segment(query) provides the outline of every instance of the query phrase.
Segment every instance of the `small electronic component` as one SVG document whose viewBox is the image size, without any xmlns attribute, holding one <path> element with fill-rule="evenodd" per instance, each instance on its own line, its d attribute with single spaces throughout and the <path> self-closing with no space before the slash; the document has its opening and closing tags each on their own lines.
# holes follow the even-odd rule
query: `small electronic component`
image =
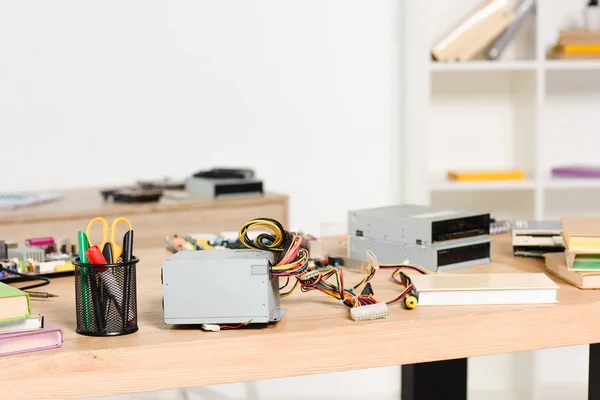
<svg viewBox="0 0 600 400">
<path fill-rule="evenodd" d="M 259 194 L 263 194 L 263 182 L 255 178 L 254 170 L 248 169 L 217 168 L 209 170 L 197 172 L 187 179 L 185 183 L 185 190 L 192 194 L 207 197 L 214 198 L 227 195 L 248 194 L 254 193 Z"/>
<path fill-rule="evenodd" d="M 511 227 L 510 222 L 505 220 L 497 221 L 495 219 L 491 219 L 490 224 L 490 235 L 505 233 L 509 231 L 510 231 Z"/>
<path fill-rule="evenodd" d="M 136 183 L 139 188 L 146 190 L 153 190 L 157 189 L 162 190 L 170 190 L 174 191 L 183 190 L 185 187 L 185 181 L 176 180 L 166 177 L 161 180 L 138 181 Z"/>
<path fill-rule="evenodd" d="M 35 272 L 39 274 L 47 274 L 51 273 L 56 272 L 56 267 L 61 266 L 66 263 L 64 262 L 66 261 L 45 261 L 47 262 L 42 262 L 35 265 Z"/>
<path fill-rule="evenodd" d="M 55 240 L 51 237 L 39 237 L 35 238 L 29 238 L 24 241 L 26 247 L 32 247 L 39 248 L 43 250 L 45 254 L 55 253 L 57 249 Z"/>
<path fill-rule="evenodd" d="M 165 236 L 165 242 L 167 249 L 173 252 L 185 251 L 208 250 L 237 249 L 245 249 L 245 247 L 236 236 L 232 238 L 226 231 L 220 235 L 206 233 L 196 234 L 190 234 L 186 237 L 182 237 L 177 235 L 169 236 Z"/>
<path fill-rule="evenodd" d="M 11 259 L 16 258 L 22 261 L 33 260 L 37 262 L 45 262 L 45 255 L 44 250 L 36 247 L 26 247 L 24 248 L 12 248 L 8 249 L 8 258 Z"/>
<path fill-rule="evenodd" d="M 407 259 L 433 272 L 441 272 L 466 267 L 491 263 L 491 239 L 487 236 L 477 237 L 439 243 L 427 246 L 403 242 L 396 242 L 372 239 L 365 237 L 351 236 L 349 242 L 351 259 L 367 262 L 364 255 L 367 249 L 376 253 L 382 262 L 389 263 L 399 259 Z"/>
<path fill-rule="evenodd" d="M 513 255 L 516 256 L 542 258 L 544 253 L 557 252 L 561 252 L 565 250 L 564 241 L 562 235 L 562 224 L 560 220 L 552 221 L 530 221 L 520 220 L 514 222 L 512 229 L 512 237 Z"/>
<path fill-rule="evenodd" d="M 30 238 L 25 240 L 24 242 L 26 246 L 31 247 L 40 247 L 47 248 L 45 247 L 55 246 L 55 240 L 51 237 L 40 237 L 36 238 Z"/>
<path fill-rule="evenodd" d="M 69 254 L 61 253 L 50 253 L 45 255 L 46 260 L 51 261 L 62 261 L 71 260 L 72 258 L 73 257 Z"/>
<path fill-rule="evenodd" d="M 68 238 L 61 238 L 59 242 L 61 249 L 66 251 L 57 251 L 57 245 L 55 241 L 52 237 L 38 237 L 26 239 L 26 247 L 19 247 L 16 241 L 12 241 L 0 240 L 0 279 L 2 282 L 9 283 L 38 280 L 43 283 L 34 285 L 48 284 L 50 276 L 55 276 L 72 274 L 74 270 L 71 260 L 76 252 L 76 248 L 70 245 Z"/>
<path fill-rule="evenodd" d="M 351 235 L 395 242 L 403 242 L 421 245 L 426 245 L 453 240 L 489 235 L 490 223 L 490 214 L 437 208 L 417 205 L 400 205 L 353 211 L 349 212 L 349 230 Z"/>
<path fill-rule="evenodd" d="M 0 260 L 7 259 L 8 257 L 8 247 L 6 243 L 3 239 L 0 239 Z"/>
<path fill-rule="evenodd" d="M 109 201 L 125 203 L 139 203 L 158 202 L 162 196 L 163 191 L 158 189 L 123 188 L 122 188 L 118 189 L 112 189 L 100 191 L 105 201 Z"/>
<path fill-rule="evenodd" d="M 67 254 L 71 251 L 71 242 L 69 237 L 61 237 L 58 242 L 58 249 L 57 249 L 60 253 Z"/>
<path fill-rule="evenodd" d="M 408 259 L 432 271 L 440 271 L 491 263 L 490 214 L 437 208 L 415 205 L 400 205 L 355 211 L 349 212 L 349 253 L 351 259 L 366 262 L 365 255 L 367 249 L 377 253 L 382 262 L 390 263 L 398 259 Z"/>
</svg>

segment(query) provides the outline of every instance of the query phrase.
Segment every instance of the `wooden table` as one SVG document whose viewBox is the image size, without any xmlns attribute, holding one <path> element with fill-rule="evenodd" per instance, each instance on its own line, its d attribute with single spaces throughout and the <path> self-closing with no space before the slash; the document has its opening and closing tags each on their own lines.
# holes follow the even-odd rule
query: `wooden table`
<svg viewBox="0 0 600 400">
<path fill-rule="evenodd" d="M 51 236 L 56 239 L 62 236 L 71 237 L 71 243 L 76 243 L 78 230 L 84 230 L 91 219 L 97 216 L 103 216 L 111 223 L 115 217 L 124 216 L 130 220 L 134 228 L 137 248 L 157 247 L 162 246 L 166 235 L 208 232 L 236 231 L 248 220 L 258 217 L 270 217 L 278 220 L 287 227 L 288 219 L 288 196 L 274 194 L 238 196 L 215 199 L 192 197 L 181 200 L 164 197 L 157 203 L 135 204 L 105 202 L 98 189 L 63 191 L 63 200 L 6 212 L 0 212 L 0 238 L 17 240 L 22 247 L 26 238 L 45 236 Z"/>
<path fill-rule="evenodd" d="M 164 325 L 161 306 L 162 290 L 160 282 L 161 261 L 169 255 L 162 247 L 137 251 L 141 261 L 138 267 L 139 332 L 128 336 L 105 338 L 90 338 L 74 333 L 75 322 L 73 277 L 55 279 L 47 289 L 61 297 L 47 300 L 32 299 L 34 310 L 43 313 L 47 321 L 65 328 L 65 344 L 59 349 L 0 358 L 0 370 L 10 371 L 10 379 L 3 379 L 1 397 L 9 399 L 49 398 L 54 399 L 77 398 L 295 376 L 300 375 L 398 365 L 406 365 L 406 380 L 413 380 L 432 368 L 449 370 L 452 361 L 440 364 L 429 363 L 438 360 L 463 360 L 467 357 L 600 342 L 600 292 L 579 290 L 552 277 L 560 286 L 557 305 L 424 307 L 409 311 L 398 305 L 391 306 L 391 315 L 387 319 L 360 323 L 351 322 L 347 309 L 319 292 L 305 293 L 297 292 L 281 302 L 289 310 L 282 321 L 262 329 L 256 328 L 216 332 L 204 332 L 197 329 L 175 329 Z M 510 257 L 507 237 L 494 240 L 494 264 L 461 270 L 456 272 L 541 272 L 541 262 Z M 375 296 L 382 300 L 392 299 L 401 289 L 388 281 L 389 273 L 381 270 L 374 279 Z M 403 387 L 403 398 L 419 398 L 417 385 Z M 429 387 L 445 383 L 431 375 L 426 377 Z M 346 282 L 356 282 L 359 275 L 347 272 Z"/>
</svg>

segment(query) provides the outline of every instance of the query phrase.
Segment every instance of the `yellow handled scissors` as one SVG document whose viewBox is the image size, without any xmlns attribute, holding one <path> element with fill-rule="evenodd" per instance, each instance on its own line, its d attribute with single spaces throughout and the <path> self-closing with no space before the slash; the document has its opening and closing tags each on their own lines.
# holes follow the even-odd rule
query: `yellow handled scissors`
<svg viewBox="0 0 600 400">
<path fill-rule="evenodd" d="M 102 243 L 99 245 L 100 251 L 103 251 L 106 243 L 109 243 L 112 249 L 113 262 L 117 262 L 123 251 L 122 245 L 117 244 L 116 237 L 117 228 L 119 223 L 124 223 L 128 225 L 129 230 L 133 230 L 132 225 L 128 219 L 123 217 L 116 218 L 113 222 L 110 228 L 106 219 L 102 217 L 96 217 L 90 221 L 87 227 L 86 232 L 91 247 L 92 246 L 90 232 L 94 223 L 100 222 L 103 226 Z M 110 241 L 108 241 L 109 237 L 110 232 Z M 106 260 L 110 263 L 112 261 Z"/>
</svg>

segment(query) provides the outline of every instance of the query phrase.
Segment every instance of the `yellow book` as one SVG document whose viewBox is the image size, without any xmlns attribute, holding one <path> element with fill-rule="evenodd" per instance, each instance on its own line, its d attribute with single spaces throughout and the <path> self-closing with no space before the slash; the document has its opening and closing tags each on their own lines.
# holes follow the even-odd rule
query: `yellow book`
<svg viewBox="0 0 600 400">
<path fill-rule="evenodd" d="M 562 229 L 562 234 L 567 250 L 572 253 L 600 253 L 600 218 L 596 217 L 563 217 L 561 220 L 563 228 Z"/>
<path fill-rule="evenodd" d="M 560 53 L 571 54 L 594 53 L 600 53 L 600 43 L 595 44 L 563 44 L 557 47 Z"/>
<path fill-rule="evenodd" d="M 495 170 L 483 171 L 485 170 L 477 171 L 460 171 L 452 170 L 447 173 L 448 180 L 455 181 L 495 181 L 518 180 L 525 180 L 525 173 L 520 170 Z"/>
</svg>

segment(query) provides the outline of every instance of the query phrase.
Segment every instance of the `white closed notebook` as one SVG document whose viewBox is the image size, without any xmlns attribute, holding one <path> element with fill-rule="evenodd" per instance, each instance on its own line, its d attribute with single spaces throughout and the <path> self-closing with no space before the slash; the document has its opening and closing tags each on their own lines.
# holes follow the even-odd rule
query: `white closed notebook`
<svg viewBox="0 0 600 400">
<path fill-rule="evenodd" d="M 39 330 L 44 327 L 44 317 L 39 314 L 38 315 L 34 315 L 28 318 L 23 319 L 0 322 L 0 334 L 4 334 L 20 332 L 25 332 Z"/>
<path fill-rule="evenodd" d="M 417 293 L 419 306 L 446 305 L 485 305 L 532 304 L 553 303 L 557 302 L 557 295 L 558 285 L 543 273 L 527 273 L 501 274 L 439 274 L 410 276 Z"/>
</svg>

